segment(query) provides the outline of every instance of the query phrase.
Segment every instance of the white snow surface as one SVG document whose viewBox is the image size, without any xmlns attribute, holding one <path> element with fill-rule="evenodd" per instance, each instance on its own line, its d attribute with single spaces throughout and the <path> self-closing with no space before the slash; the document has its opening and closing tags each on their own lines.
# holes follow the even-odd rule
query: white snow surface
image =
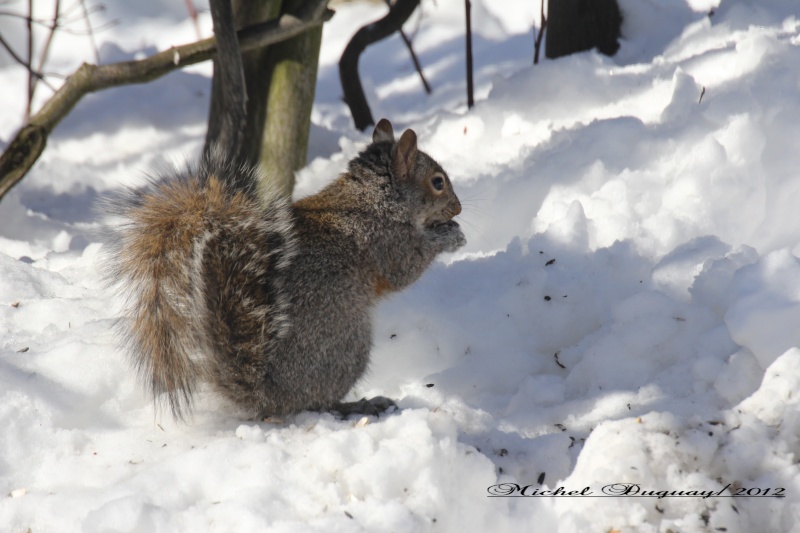
<svg viewBox="0 0 800 533">
<path fill-rule="evenodd" d="M 426 0 L 407 26 L 435 92 L 427 97 L 397 35 L 367 49 L 359 65 L 374 117 L 389 116 L 397 131 L 413 126 L 423 147 L 447 169 L 465 207 L 460 219 L 469 242 L 463 250 L 436 263 L 415 285 L 382 304 L 375 315 L 372 368 L 349 397 L 387 395 L 397 399 L 400 410 L 385 416 L 340 420 L 327 413 L 306 413 L 272 423 L 241 419 L 211 393 L 202 393 L 193 421 L 181 425 L 154 411 L 111 333 L 120 302 L 101 283 L 103 221 L 92 212 L 99 199 L 163 164 L 197 156 L 203 143 L 211 66 L 199 65 L 145 85 L 108 90 L 86 97 L 56 129 L 34 170 L 0 204 L 0 532 L 293 531 L 467 532 L 531 530 L 570 532 L 800 531 L 800 221 L 800 3 L 784 0 L 622 0 L 624 40 L 616 58 L 588 52 L 532 66 L 532 25 L 538 24 L 538 6 L 526 0 L 473 0 L 477 106 L 465 109 L 463 2 Z M 341 172 L 369 137 L 354 130 L 339 87 L 337 61 L 354 29 L 384 14 L 381 5 L 347 4 L 325 27 L 308 166 L 299 173 L 297 197 L 313 192 Z M 196 38 L 182 1 L 150 0 L 139 2 L 110 1 L 94 21 L 117 20 L 116 26 L 96 34 L 103 63 L 138 57 Z M 0 149 L 21 123 L 25 75 L 0 53 Z M 50 69 L 68 73 L 93 56 L 84 36 L 61 33 L 55 40 Z M 534 491 L 577 491 L 572 497 L 491 497 L 513 491 L 515 484 Z M 0 16 L 0 31 L 19 47 L 23 45 L 20 21 Z M 625 484 L 646 497 L 604 497 Z M 208 36 L 210 19 L 203 11 L 200 29 Z"/>
</svg>

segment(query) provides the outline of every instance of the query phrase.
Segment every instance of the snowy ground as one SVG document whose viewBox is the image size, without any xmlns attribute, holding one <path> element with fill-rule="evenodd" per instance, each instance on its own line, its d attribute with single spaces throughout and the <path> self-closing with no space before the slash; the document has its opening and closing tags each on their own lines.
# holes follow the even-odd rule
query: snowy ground
<svg viewBox="0 0 800 533">
<path fill-rule="evenodd" d="M 448 169 L 466 208 L 460 218 L 470 241 L 463 253 L 444 258 L 413 287 L 384 304 L 376 315 L 374 360 L 370 374 L 351 395 L 384 395 L 398 398 L 402 411 L 380 419 L 338 421 L 328 414 L 304 413 L 280 425 L 237 419 L 208 394 L 189 426 L 156 416 L 116 347 L 110 329 L 117 303 L 98 283 L 101 222 L 90 211 L 101 194 L 137 180 L 154 165 L 196 155 L 202 143 L 209 91 L 208 64 L 170 75 L 152 84 L 106 91 L 85 99 L 58 128 L 36 168 L 0 205 L 0 531 L 80 531 L 394 531 L 620 531 L 800 531 L 800 224 L 796 215 L 800 197 L 800 6 L 793 0 L 674 0 L 622 0 L 625 40 L 616 59 L 587 53 L 530 67 L 536 2 L 474 0 L 477 106 L 469 112 L 464 105 L 462 2 L 423 1 L 424 18 L 407 25 L 436 92 L 425 97 L 401 41 L 395 37 L 368 50 L 360 65 L 374 114 L 416 129 L 422 146 Z M 368 138 L 353 130 L 337 84 L 337 57 L 356 26 L 381 14 L 381 6 L 347 5 L 326 25 L 308 167 L 301 172 L 298 196 L 313 191 L 337 174 Z M 195 38 L 181 1 L 110 2 L 101 19 L 120 19 L 119 25 L 98 35 L 103 62 L 135 57 Z M 7 142 L 22 117 L 24 74 L 1 59 L 0 146 Z M 51 69 L 67 73 L 92 55 L 84 37 L 63 34 L 56 42 Z M 517 485 L 528 489 L 576 491 L 575 497 L 499 498 Z M 603 486 L 639 486 L 639 497 L 603 497 Z M 19 22 L 0 18 L 0 32 L 19 41 Z M 649 491 L 684 491 L 667 498 Z"/>
</svg>

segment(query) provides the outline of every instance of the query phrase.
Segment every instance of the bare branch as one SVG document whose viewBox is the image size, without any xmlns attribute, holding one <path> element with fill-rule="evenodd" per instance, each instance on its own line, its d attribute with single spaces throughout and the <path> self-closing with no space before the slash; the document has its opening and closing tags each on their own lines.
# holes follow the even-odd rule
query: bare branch
<svg viewBox="0 0 800 533">
<path fill-rule="evenodd" d="M 84 63 L 43 106 L 15 136 L 0 158 L 0 200 L 17 183 L 22 179 L 44 150 L 48 136 L 59 122 L 71 111 L 84 95 L 111 87 L 148 82 L 177 69 L 211 59 L 217 52 L 216 41 L 214 37 L 166 50 L 145 59 L 98 66 Z M 241 50 L 245 51 L 283 41 L 321 24 L 330 18 L 333 12 L 326 8 L 327 0 L 309 0 L 303 6 L 302 11 L 293 16 L 287 14 L 275 19 L 248 27 L 237 32 Z"/>
<path fill-rule="evenodd" d="M 342 86 L 345 101 L 350 109 L 356 128 L 362 131 L 375 123 L 373 118 L 360 81 L 358 71 L 358 61 L 361 53 L 371 44 L 387 37 L 399 29 L 410 16 L 419 4 L 420 0 L 396 0 L 386 16 L 370 24 L 361 27 L 351 39 L 344 51 L 339 62 L 340 81 Z"/>
</svg>

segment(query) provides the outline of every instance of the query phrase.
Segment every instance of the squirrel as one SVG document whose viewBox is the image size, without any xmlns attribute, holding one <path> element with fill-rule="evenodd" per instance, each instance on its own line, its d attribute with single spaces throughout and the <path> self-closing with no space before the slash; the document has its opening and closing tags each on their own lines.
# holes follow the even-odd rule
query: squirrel
<svg viewBox="0 0 800 533">
<path fill-rule="evenodd" d="M 292 203 L 281 195 L 258 189 L 259 172 L 236 165 L 212 150 L 196 165 L 153 178 L 141 189 L 129 189 L 108 204 L 107 211 L 123 219 L 111 248 L 108 275 L 128 296 L 121 326 L 134 369 L 157 403 L 166 402 L 177 420 L 191 414 L 197 384 L 204 382 L 252 416 L 282 418 L 305 410 L 378 413 L 395 404 L 383 397 L 349 403 L 340 402 L 368 368 L 371 345 L 371 312 L 381 298 L 414 283 L 441 252 L 454 252 L 467 242 L 455 218 L 462 208 L 447 174 L 435 160 L 418 148 L 416 132 L 408 128 L 396 141 L 391 123 L 383 118 L 375 127 L 371 143 L 348 164 L 347 171 L 317 193 Z"/>
</svg>

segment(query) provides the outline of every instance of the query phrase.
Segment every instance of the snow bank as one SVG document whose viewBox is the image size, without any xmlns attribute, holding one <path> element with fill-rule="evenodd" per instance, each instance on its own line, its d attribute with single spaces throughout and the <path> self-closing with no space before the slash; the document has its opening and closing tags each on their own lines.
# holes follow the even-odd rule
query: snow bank
<svg viewBox="0 0 800 533">
<path fill-rule="evenodd" d="M 375 116 L 390 116 L 397 130 L 414 126 L 423 147 L 447 168 L 465 206 L 461 219 L 470 244 L 435 265 L 415 286 L 380 306 L 375 321 L 373 365 L 350 396 L 387 395 L 397 398 L 401 411 L 382 418 L 335 420 L 330 414 L 304 413 L 278 424 L 242 420 L 211 394 L 202 394 L 193 423 L 181 426 L 153 412 L 110 333 L 118 302 L 99 284 L 99 221 L 90 212 L 97 199 L 163 162 L 196 155 L 202 143 L 209 90 L 207 65 L 150 84 L 91 95 L 57 128 L 39 164 L 0 205 L 0 471 L 0 529 L 11 531 L 510 531 L 531 526 L 560 531 L 798 531 L 800 500 L 798 389 L 800 385 L 800 228 L 793 219 L 800 192 L 795 134 L 800 117 L 800 13 L 794 0 L 747 1 L 621 2 L 625 17 L 623 46 L 615 59 L 589 52 L 532 67 L 530 25 L 538 15 L 528 2 L 474 2 L 477 105 L 467 112 L 464 103 L 461 3 L 423 3 L 423 14 L 407 24 L 436 92 L 425 98 L 400 39 L 395 36 L 367 50 L 360 64 Z M 307 168 L 300 173 L 297 195 L 313 192 L 337 174 L 368 139 L 353 129 L 340 96 L 335 62 L 355 27 L 382 14 L 383 6 L 344 5 L 326 27 Z M 121 27 L 99 36 L 103 58 L 117 60 L 193 39 L 194 29 L 177 8 L 156 1 L 108 6 L 107 18 L 121 17 Z M 22 105 L 21 74 L 6 64 L 0 70 L 6 106 L 0 112 L 0 138 L 9 139 Z M 67 70 L 86 58 L 85 41 L 65 34 L 53 58 Z M 576 491 L 574 497 L 493 498 L 517 486 L 532 491 Z"/>
</svg>

